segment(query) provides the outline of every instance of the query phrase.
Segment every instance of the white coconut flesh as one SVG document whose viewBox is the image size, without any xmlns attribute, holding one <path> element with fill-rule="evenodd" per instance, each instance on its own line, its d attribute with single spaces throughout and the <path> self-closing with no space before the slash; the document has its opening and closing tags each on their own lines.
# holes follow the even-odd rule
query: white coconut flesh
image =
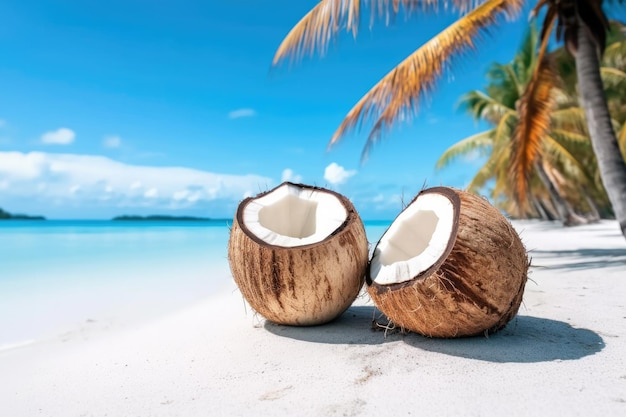
<svg viewBox="0 0 626 417">
<path fill-rule="evenodd" d="M 344 223 L 347 218 L 348 214 L 343 204 L 334 194 L 309 188 L 305 188 L 287 183 L 270 192 L 249 202 L 244 209 L 243 220 L 249 232 L 268 244 L 286 247 L 293 247 L 317 243 L 325 239 Z"/>
<path fill-rule="evenodd" d="M 378 243 L 372 258 L 370 268 L 370 278 L 378 284 L 383 285 L 395 284 L 409 281 L 436 263 L 444 254 L 448 246 L 454 226 L 454 208 L 450 199 L 442 194 L 434 193 L 426 193 L 421 195 L 397 217 Z"/>
</svg>

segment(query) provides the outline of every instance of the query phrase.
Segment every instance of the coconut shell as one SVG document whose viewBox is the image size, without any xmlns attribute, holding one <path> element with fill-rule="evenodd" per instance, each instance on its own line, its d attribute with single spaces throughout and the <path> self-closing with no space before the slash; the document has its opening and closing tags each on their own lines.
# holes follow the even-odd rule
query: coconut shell
<svg viewBox="0 0 626 417">
<path fill-rule="evenodd" d="M 516 315 L 522 300 L 529 264 L 526 251 L 517 233 L 506 218 L 486 200 L 473 194 L 446 187 L 436 187 L 421 192 L 416 199 L 423 193 L 434 192 L 447 196 L 453 203 L 455 219 L 452 234 L 445 253 L 432 267 L 407 282 L 384 285 L 378 284 L 371 279 L 369 264 L 367 272 L 368 291 L 376 306 L 397 326 L 431 337 L 448 338 L 490 334 L 501 329 Z"/>
<path fill-rule="evenodd" d="M 285 247 L 268 244 L 250 232 L 243 221 L 244 207 L 250 202 L 274 190 L 243 200 L 237 210 L 229 238 L 228 255 L 232 275 L 245 299 L 253 309 L 267 319 L 278 324 L 305 326 L 326 323 L 341 315 L 354 301 L 363 286 L 368 257 L 368 244 L 363 223 L 351 202 L 341 194 L 321 188 L 299 184 L 296 186 L 333 194 L 338 198 L 347 211 L 347 218 L 337 229 L 323 240 L 313 244 L 291 247 Z"/>
</svg>

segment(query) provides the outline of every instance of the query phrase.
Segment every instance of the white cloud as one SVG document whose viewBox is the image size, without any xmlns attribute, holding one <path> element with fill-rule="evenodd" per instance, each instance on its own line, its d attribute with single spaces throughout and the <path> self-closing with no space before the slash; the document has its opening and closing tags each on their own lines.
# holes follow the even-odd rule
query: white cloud
<svg viewBox="0 0 626 417">
<path fill-rule="evenodd" d="M 4 198 L 26 198 L 43 206 L 53 202 L 58 206 L 70 205 L 75 206 L 99 206 L 105 200 L 108 207 L 153 207 L 157 209 L 172 209 L 192 207 L 204 207 L 208 202 L 223 201 L 236 204 L 243 198 L 261 189 L 273 186 L 270 178 L 254 175 L 228 175 L 180 167 L 156 167 L 126 164 L 101 156 L 32 152 L 28 153 L 14 152 L 0 152 L 0 184 L 2 184 Z"/>
<path fill-rule="evenodd" d="M 75 137 L 75 133 L 73 130 L 66 128 L 59 128 L 61 129 L 44 133 L 41 137 L 41 141 L 46 144 L 51 144 L 66 145 L 70 144 L 74 141 Z"/>
<path fill-rule="evenodd" d="M 235 110 L 231 111 L 228 115 L 229 119 L 236 119 L 246 117 L 251 117 L 256 116 L 257 113 L 255 109 L 249 108 L 242 108 Z"/>
<path fill-rule="evenodd" d="M 121 146 L 122 141 L 120 136 L 114 135 L 108 135 L 110 136 L 105 136 L 103 140 L 103 145 L 107 148 L 117 148 Z"/>
<path fill-rule="evenodd" d="M 31 153 L 26 155 L 18 152 L 2 152 L 0 155 L 0 178 L 4 178 L 6 180 L 27 182 L 31 181 L 35 182 L 44 170 L 44 166 L 46 163 L 44 153 Z"/>
<path fill-rule="evenodd" d="M 358 172 L 355 170 L 347 170 L 343 167 L 334 162 L 326 166 L 324 173 L 324 179 L 333 185 L 336 185 L 344 183 L 351 177 L 355 175 Z"/>
<path fill-rule="evenodd" d="M 189 191 L 187 190 L 180 190 L 182 191 L 177 191 L 173 193 L 172 198 L 177 201 L 180 201 L 186 199 L 186 198 L 189 194 Z"/>
<path fill-rule="evenodd" d="M 303 179 L 301 175 L 299 175 L 295 174 L 293 170 L 289 168 L 287 168 L 283 170 L 281 177 L 281 182 L 289 181 L 295 183 L 301 183 Z"/>
</svg>

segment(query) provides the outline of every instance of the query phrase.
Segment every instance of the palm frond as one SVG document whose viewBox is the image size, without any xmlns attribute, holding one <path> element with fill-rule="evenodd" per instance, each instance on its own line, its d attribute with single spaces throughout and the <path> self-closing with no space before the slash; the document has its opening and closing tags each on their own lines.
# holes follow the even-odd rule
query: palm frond
<svg viewBox="0 0 626 417">
<path fill-rule="evenodd" d="M 537 48 L 540 42 L 540 36 L 536 25 L 534 21 L 531 21 L 527 30 L 524 36 L 522 44 L 519 50 L 514 57 L 512 66 L 517 74 L 518 84 L 520 87 L 518 90 L 520 97 L 523 93 L 523 85 L 532 77 L 532 71 L 536 65 L 537 53 L 536 55 Z"/>
<path fill-rule="evenodd" d="M 553 91 L 553 95 L 555 106 L 555 108 L 567 108 L 579 105 L 578 95 L 570 92 L 569 86 L 565 86 L 564 80 L 559 76 L 559 83 Z M 560 75 L 558 71 L 555 72 Z"/>
<path fill-rule="evenodd" d="M 625 160 L 626 160 L 626 124 L 625 122 L 622 126 L 618 136 L 618 143 L 623 155 Z"/>
<path fill-rule="evenodd" d="M 609 23 L 610 28 L 607 37 L 607 48 L 614 43 L 619 42 L 626 40 L 626 25 L 618 20 L 610 20 Z M 626 2 L 623 3 L 626 5 Z"/>
<path fill-rule="evenodd" d="M 567 108 L 554 110 L 552 113 L 552 127 L 555 129 L 561 129 L 587 135 L 588 133 L 585 113 L 583 108 L 578 106 L 573 106 Z"/>
<path fill-rule="evenodd" d="M 543 145 L 546 151 L 546 153 L 566 167 L 578 182 L 582 182 L 586 183 L 589 181 L 585 169 L 578 160 L 578 159 L 571 154 L 569 150 L 551 136 L 547 134 L 544 138 Z"/>
<path fill-rule="evenodd" d="M 489 181 L 494 180 L 493 187 L 491 191 L 491 197 L 494 201 L 502 194 L 508 194 L 508 187 L 501 187 L 502 179 L 506 177 L 506 167 L 508 163 L 509 153 L 509 148 L 505 148 L 498 152 L 493 152 L 471 181 L 467 188 L 471 192 L 477 193 L 486 186 Z"/>
<path fill-rule="evenodd" d="M 624 86 L 626 82 L 626 73 L 618 69 L 614 68 L 605 67 L 601 67 L 600 72 L 603 83 L 606 90 L 610 90 L 619 88 Z"/>
<path fill-rule="evenodd" d="M 468 192 L 478 193 L 485 185 L 491 179 L 495 178 L 496 174 L 496 168 L 499 163 L 500 155 L 496 155 L 492 154 L 490 158 L 486 162 L 479 170 L 476 174 L 472 179 L 467 187 Z"/>
<path fill-rule="evenodd" d="M 442 169 L 455 159 L 461 156 L 466 155 L 477 150 L 479 150 L 493 146 L 493 137 L 494 129 L 490 130 L 481 132 L 464 139 L 454 144 L 445 151 L 436 163 L 436 169 Z"/>
<path fill-rule="evenodd" d="M 608 45 L 603 56 L 602 61 L 602 65 L 606 67 L 618 68 L 622 69 L 626 68 L 626 39 L 621 41 L 615 42 Z"/>
<path fill-rule="evenodd" d="M 377 84 L 352 108 L 330 140 L 329 147 L 335 144 L 349 131 L 366 119 L 372 118 L 376 121 L 369 135 L 362 154 L 362 160 L 366 159 L 371 148 L 380 138 L 381 133 L 388 128 L 399 118 L 410 116 L 416 111 L 417 104 L 423 94 L 433 89 L 435 81 L 440 77 L 452 57 L 473 48 L 475 38 L 485 31 L 486 27 L 495 23 L 500 16 L 511 16 L 517 14 L 523 4 L 523 0 L 488 0 L 458 20 L 418 49 L 389 73 Z"/>
<path fill-rule="evenodd" d="M 523 208 L 526 204 L 530 176 L 533 170 L 533 164 L 541 154 L 541 141 L 550 128 L 551 114 L 553 103 L 551 92 L 554 85 L 556 76 L 551 65 L 548 57 L 544 57 L 538 66 L 536 74 L 530 82 L 524 95 L 520 100 L 519 121 L 514 132 L 511 147 L 511 156 L 509 169 L 514 198 Z"/>
<path fill-rule="evenodd" d="M 345 27 L 347 31 L 352 31 L 355 36 L 357 34 L 360 18 L 362 0 L 322 0 L 294 26 L 281 43 L 278 48 L 273 59 L 273 65 L 277 64 L 289 55 L 299 59 L 307 52 L 313 54 L 317 51 L 323 55 L 331 38 Z"/>
<path fill-rule="evenodd" d="M 437 11 L 441 5 L 447 8 L 448 6 L 462 13 L 475 7 L 479 0 L 322 0 L 305 15 L 289 32 L 279 46 L 274 56 L 272 65 L 276 65 L 288 57 L 298 60 L 308 53 L 314 56 L 316 52 L 323 55 L 327 49 L 329 42 L 336 38 L 341 31 L 351 32 L 356 38 L 361 22 L 361 10 L 370 8 L 370 27 L 376 18 L 385 19 L 387 23 L 402 10 L 408 15 L 418 8 L 424 11 L 432 10 Z"/>
<path fill-rule="evenodd" d="M 503 105 L 513 109 L 516 102 L 522 94 L 524 89 L 524 85 L 520 80 L 517 73 L 520 68 L 516 68 L 511 64 L 506 64 L 494 63 L 488 68 L 487 77 L 489 84 L 486 89 L 488 95 Z M 524 78 L 524 73 L 520 75 Z"/>
<path fill-rule="evenodd" d="M 539 38 L 542 42 L 547 36 L 548 32 L 551 32 L 553 24 L 557 16 L 557 9 L 552 6 L 552 0 L 539 0 L 531 12 L 530 17 L 532 19 L 539 15 L 539 11 L 545 6 L 548 6 L 548 9 L 544 18 L 540 33 Z"/>
<path fill-rule="evenodd" d="M 568 143 L 578 145 L 590 145 L 590 140 L 589 136 L 581 134 L 577 132 L 561 129 L 556 129 L 552 128 L 550 132 L 552 136 L 551 140 L 556 140 L 561 143 Z"/>
<path fill-rule="evenodd" d="M 578 99 L 577 82 L 576 63 L 573 57 L 566 48 L 561 47 L 549 53 L 551 56 L 555 65 L 555 69 L 559 76 L 562 82 L 562 87 L 567 94 Z"/>
<path fill-rule="evenodd" d="M 501 163 L 497 168 L 498 170 L 503 172 L 502 177 L 508 177 L 508 169 L 510 153 L 510 145 L 513 135 L 513 133 L 518 123 L 518 116 L 516 112 L 511 112 L 504 116 L 497 125 L 494 132 L 494 145 L 491 153 L 499 156 Z"/>
<path fill-rule="evenodd" d="M 475 120 L 484 120 L 490 123 L 494 124 L 498 123 L 503 116 L 508 113 L 513 112 L 513 109 L 507 107 L 497 100 L 480 91 L 473 90 L 462 96 L 457 107 L 468 112 L 473 116 Z"/>
<path fill-rule="evenodd" d="M 501 118 L 495 129 L 494 140 L 496 151 L 504 147 L 508 147 L 518 120 L 518 116 L 516 112 L 511 111 Z"/>
</svg>

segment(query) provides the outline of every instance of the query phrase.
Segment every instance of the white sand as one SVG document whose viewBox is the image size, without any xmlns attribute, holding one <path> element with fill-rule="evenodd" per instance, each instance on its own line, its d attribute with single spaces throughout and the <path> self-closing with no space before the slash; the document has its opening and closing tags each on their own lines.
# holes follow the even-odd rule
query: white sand
<svg viewBox="0 0 626 417">
<path fill-rule="evenodd" d="M 107 323 L 86 322 L 82 328 L 56 338 L 0 352 L 0 416 L 106 416 L 331 415 L 512 416 L 626 416 L 626 246 L 615 221 L 569 229 L 546 223 L 515 223 L 533 258 L 533 267 L 520 315 L 501 332 L 488 338 L 449 340 L 428 339 L 415 335 L 386 334 L 370 329 L 374 309 L 364 296 L 338 320 L 328 325 L 310 328 L 292 328 L 269 324 L 246 309 L 234 285 L 184 311 L 141 326 L 111 326 Z"/>
</svg>

